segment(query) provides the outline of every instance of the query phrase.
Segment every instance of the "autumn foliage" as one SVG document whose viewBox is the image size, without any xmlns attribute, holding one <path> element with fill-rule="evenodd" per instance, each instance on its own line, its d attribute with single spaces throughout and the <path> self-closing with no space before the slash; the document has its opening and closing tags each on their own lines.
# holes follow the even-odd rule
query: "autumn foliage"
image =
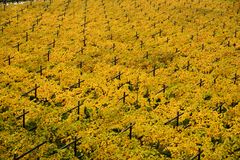
<svg viewBox="0 0 240 160">
<path fill-rule="evenodd" d="M 240 28 L 240 2 L 232 0 L 100 0 L 42 0 L 40 1 L 28 1 L 22 4 L 1 4 L 0 13 L 0 159 L 113 159 L 201 159 L 205 160 L 238 159 L 240 155 Z"/>
</svg>

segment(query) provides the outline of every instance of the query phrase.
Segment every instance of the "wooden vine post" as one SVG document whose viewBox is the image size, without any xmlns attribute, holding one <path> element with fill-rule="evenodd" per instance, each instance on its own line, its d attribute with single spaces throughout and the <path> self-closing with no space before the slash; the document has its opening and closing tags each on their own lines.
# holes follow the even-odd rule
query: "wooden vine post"
<svg viewBox="0 0 240 160">
<path fill-rule="evenodd" d="M 74 140 L 70 143 L 62 147 L 61 149 L 64 149 L 70 147 L 73 143 L 74 156 L 78 157 L 77 156 L 77 143 L 81 138 L 74 137 Z"/>
<path fill-rule="evenodd" d="M 50 56 L 51 50 L 48 50 L 47 56 L 47 60 L 49 63 L 50 59 Z"/>
<path fill-rule="evenodd" d="M 124 73 L 121 72 L 117 72 L 119 73 L 110 80 L 112 80 L 116 79 L 121 80 L 121 75 Z"/>
<path fill-rule="evenodd" d="M 17 51 L 20 51 L 20 45 L 23 43 L 18 42 L 17 45 L 16 45 L 12 47 L 17 48 Z"/>
<path fill-rule="evenodd" d="M 113 60 L 113 64 L 116 65 L 117 65 L 117 63 L 119 59 L 115 56 Z"/>
<path fill-rule="evenodd" d="M 62 114 L 62 116 L 65 114 L 70 113 L 74 110 L 77 109 L 77 117 L 78 115 L 77 120 L 78 122 L 80 119 L 80 105 L 81 107 L 80 101 L 78 101 L 78 105 L 70 109 Z"/>
<path fill-rule="evenodd" d="M 238 73 L 235 73 L 233 78 L 232 79 L 234 84 L 237 84 L 237 81 L 239 77 L 237 74 Z"/>
<path fill-rule="evenodd" d="M 84 82 L 84 80 L 78 79 L 78 82 L 74 84 L 69 87 L 70 90 L 74 88 L 80 88 L 82 82 Z"/>
<path fill-rule="evenodd" d="M 8 58 L 3 62 L 6 62 L 7 60 L 9 66 L 10 64 L 11 66 L 11 60 L 15 57 L 11 57 L 9 54 Z"/>
<path fill-rule="evenodd" d="M 157 65 L 154 65 L 152 71 L 151 69 L 150 73 L 153 73 L 154 78 L 156 75 L 156 70 L 159 69 L 155 66 Z"/>
<path fill-rule="evenodd" d="M 176 125 L 178 128 L 179 124 L 179 120 L 180 116 L 181 116 L 185 113 L 181 113 L 181 115 L 178 110 L 177 115 L 177 116 L 164 123 L 164 125 L 166 125 L 170 123 L 171 123 L 171 122 L 176 120 Z"/>
<path fill-rule="evenodd" d="M 165 92 L 168 87 L 168 86 L 164 84 L 163 83 L 162 88 L 158 93 L 157 91 L 157 94 L 162 92 L 165 93 Z"/>
<path fill-rule="evenodd" d="M 189 60 L 187 63 L 186 69 L 189 70 L 190 64 Z"/>
<path fill-rule="evenodd" d="M 200 85 L 198 86 L 201 87 L 204 85 L 204 80 L 200 79 L 200 82 L 196 85 Z"/>
<path fill-rule="evenodd" d="M 148 59 L 149 57 L 149 53 L 147 51 L 146 53 L 143 58 L 144 58 Z"/>
<path fill-rule="evenodd" d="M 120 132 L 121 133 L 125 132 L 125 131 L 129 130 L 129 132 L 128 136 L 131 141 L 132 138 L 132 134 L 133 130 L 132 132 L 133 128 L 134 124 L 135 126 L 135 122 L 133 123 L 131 122 L 127 127 Z"/>
<path fill-rule="evenodd" d="M 31 29 L 33 33 L 35 30 L 35 24 L 33 24 Z"/>
<path fill-rule="evenodd" d="M 28 40 L 28 32 L 26 32 L 26 36 L 25 37 L 27 43 Z"/>
<path fill-rule="evenodd" d="M 47 69 L 45 67 L 44 69 L 41 65 L 40 68 L 37 72 L 38 74 L 39 72 L 42 77 L 43 74 L 43 70 Z"/>
<path fill-rule="evenodd" d="M 126 97 L 129 95 L 124 92 L 123 95 L 124 96 L 120 98 L 119 101 L 123 100 L 123 104 L 127 103 L 126 102 Z"/>
<path fill-rule="evenodd" d="M 27 113 L 28 115 L 29 111 L 26 112 L 24 108 L 23 110 L 23 114 L 17 117 L 16 119 L 20 119 L 22 116 L 22 127 L 25 128 L 26 128 L 25 121 L 25 117 Z"/>
<path fill-rule="evenodd" d="M 34 91 L 34 98 L 38 99 L 37 98 L 37 90 L 40 86 L 39 87 L 36 83 L 35 86 L 35 87 L 27 92 L 21 95 L 24 96 L 28 96 L 28 94 Z"/>
</svg>

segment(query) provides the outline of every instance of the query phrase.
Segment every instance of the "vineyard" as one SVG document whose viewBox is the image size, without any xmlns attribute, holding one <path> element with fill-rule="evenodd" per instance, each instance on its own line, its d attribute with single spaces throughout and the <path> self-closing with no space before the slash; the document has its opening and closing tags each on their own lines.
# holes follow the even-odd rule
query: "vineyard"
<svg viewBox="0 0 240 160">
<path fill-rule="evenodd" d="M 0 160 L 15 159 L 57 159 L 61 160 L 74 159 L 108 159 L 112 160 L 131 159 L 140 159 L 219 160 L 223 159 L 236 160 L 240 157 L 240 1 L 235 0 L 42 0 L 34 1 L 30 0 L 19 4 L 8 4 L 0 3 Z"/>
</svg>

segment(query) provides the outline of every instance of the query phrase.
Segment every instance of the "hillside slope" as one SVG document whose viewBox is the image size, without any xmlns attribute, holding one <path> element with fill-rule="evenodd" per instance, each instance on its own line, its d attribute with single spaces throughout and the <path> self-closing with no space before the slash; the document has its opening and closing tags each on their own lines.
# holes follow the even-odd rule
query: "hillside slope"
<svg viewBox="0 0 240 160">
<path fill-rule="evenodd" d="M 0 149 L 0 159 L 131 159 L 193 159 L 214 160 L 225 159 L 234 160 L 239 158 L 240 154 L 240 26 L 240 1 L 206 0 L 66 0 L 46 0 L 35 2 L 27 2 L 23 4 L 5 6 L 1 3 L 0 16 Z"/>
</svg>

